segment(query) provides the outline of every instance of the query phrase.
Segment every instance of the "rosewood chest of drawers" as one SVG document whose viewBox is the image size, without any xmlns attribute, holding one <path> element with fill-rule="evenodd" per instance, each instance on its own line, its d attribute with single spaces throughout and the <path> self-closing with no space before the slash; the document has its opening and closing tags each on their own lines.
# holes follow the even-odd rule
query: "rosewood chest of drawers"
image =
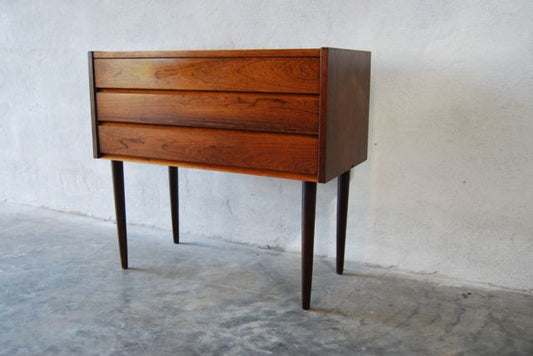
<svg viewBox="0 0 533 356">
<path fill-rule="evenodd" d="M 337 246 L 337 272 L 341 275 L 343 268 L 350 169 L 367 158 L 370 52 L 327 48 L 316 49 L 114 52 L 89 52 L 93 141 L 94 157 L 110 159 L 112 166 L 117 224 L 122 267 L 128 267 L 123 172 L 123 160 L 166 165 L 169 169 L 169 181 L 174 243 L 179 243 L 178 184 L 178 167 L 188 167 L 302 180 L 302 307 L 307 310 L 310 304 L 316 196 L 316 185 L 338 177 Z"/>
</svg>

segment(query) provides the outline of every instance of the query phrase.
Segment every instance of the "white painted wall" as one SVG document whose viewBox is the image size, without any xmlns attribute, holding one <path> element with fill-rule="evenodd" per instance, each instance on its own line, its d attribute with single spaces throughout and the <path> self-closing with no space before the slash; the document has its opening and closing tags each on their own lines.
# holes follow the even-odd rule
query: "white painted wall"
<svg viewBox="0 0 533 356">
<path fill-rule="evenodd" d="M 347 259 L 365 263 L 520 289 L 533 290 L 533 150 L 533 1 L 154 1 L 22 1 L 0 0 L 0 199 L 108 218 L 113 216 L 109 161 L 92 159 L 86 51 L 99 50 L 279 48 L 332 46 L 372 51 L 372 79 L 370 159 L 352 172 Z M 199 234 L 236 241 L 299 251 L 300 182 L 184 169 L 180 173 L 182 231 L 191 236 Z M 169 215 L 166 168 L 162 167 L 126 164 L 128 221 L 169 229 Z M 334 256 L 336 184 L 319 185 L 316 253 Z"/>
</svg>

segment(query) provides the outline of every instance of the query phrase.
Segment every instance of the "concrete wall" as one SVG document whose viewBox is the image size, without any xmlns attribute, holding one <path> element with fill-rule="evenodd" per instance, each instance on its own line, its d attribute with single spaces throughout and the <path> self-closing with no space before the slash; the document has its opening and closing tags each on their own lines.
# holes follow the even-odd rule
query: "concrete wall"
<svg viewBox="0 0 533 356">
<path fill-rule="evenodd" d="M 386 267 L 520 289 L 533 290 L 533 98 L 533 1 L 129 1 L 0 1 L 0 199 L 112 219 L 113 213 L 109 161 L 92 160 L 86 51 L 99 50 L 278 48 L 331 46 L 373 51 L 372 73 L 370 159 L 352 172 L 347 251 L 347 259 Z M 299 251 L 300 182 L 184 169 L 180 173 L 182 231 L 188 236 L 202 235 Z M 169 215 L 166 168 L 127 163 L 126 182 L 129 221 L 169 229 Z M 334 255 L 336 184 L 319 185 L 316 254 Z"/>
</svg>

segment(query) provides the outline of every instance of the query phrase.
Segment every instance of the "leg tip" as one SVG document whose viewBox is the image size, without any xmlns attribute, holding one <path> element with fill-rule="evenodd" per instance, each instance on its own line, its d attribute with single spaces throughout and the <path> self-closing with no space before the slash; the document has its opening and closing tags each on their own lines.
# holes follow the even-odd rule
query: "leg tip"
<svg viewBox="0 0 533 356">
<path fill-rule="evenodd" d="M 310 295 L 306 296 L 303 296 L 301 301 L 301 305 L 303 310 L 309 310 L 310 308 L 310 303 L 311 299 Z"/>
<path fill-rule="evenodd" d="M 338 260 L 336 266 L 336 272 L 337 274 L 342 275 L 344 270 L 344 262 L 343 260 L 341 261 Z"/>
</svg>

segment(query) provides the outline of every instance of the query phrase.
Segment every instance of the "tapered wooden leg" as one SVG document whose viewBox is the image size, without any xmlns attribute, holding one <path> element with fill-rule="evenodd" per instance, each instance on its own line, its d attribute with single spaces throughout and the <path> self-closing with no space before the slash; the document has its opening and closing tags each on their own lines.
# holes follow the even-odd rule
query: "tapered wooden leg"
<svg viewBox="0 0 533 356">
<path fill-rule="evenodd" d="M 117 225 L 118 239 L 122 268 L 127 270 L 128 266 L 127 238 L 126 219 L 124 186 L 123 161 L 111 161 L 112 172 L 114 193 L 115 208 Z"/>
<path fill-rule="evenodd" d="M 311 291 L 312 281 L 313 261 L 314 234 L 315 226 L 316 191 L 317 184 L 313 182 L 303 182 L 302 187 L 302 308 L 305 310 L 309 309 L 310 305 Z"/>
<path fill-rule="evenodd" d="M 338 177 L 337 188 L 337 252 L 336 271 L 339 275 L 343 273 L 344 266 L 345 246 L 348 204 L 350 178 L 350 171 L 347 171 Z"/>
<path fill-rule="evenodd" d="M 178 178 L 178 167 L 169 167 L 169 180 L 170 202 L 171 208 L 172 230 L 174 243 L 177 244 L 179 243 L 179 201 Z"/>
</svg>

